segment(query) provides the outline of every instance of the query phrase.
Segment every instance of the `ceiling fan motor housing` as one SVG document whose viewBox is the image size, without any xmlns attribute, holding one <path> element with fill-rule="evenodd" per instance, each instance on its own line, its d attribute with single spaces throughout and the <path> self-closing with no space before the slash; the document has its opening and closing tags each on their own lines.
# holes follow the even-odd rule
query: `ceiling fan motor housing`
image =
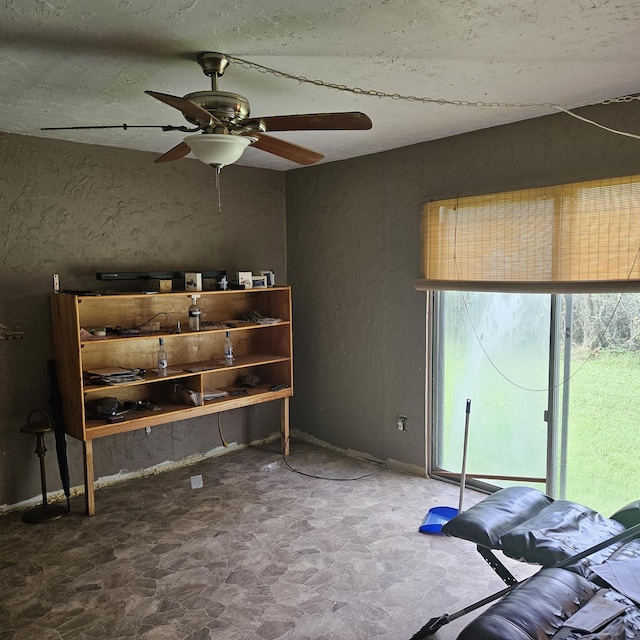
<svg viewBox="0 0 640 640">
<path fill-rule="evenodd" d="M 197 60 L 206 76 L 212 77 L 218 77 L 223 75 L 229 63 L 228 57 L 226 55 L 216 52 L 202 52 L 197 56 Z"/>
<path fill-rule="evenodd" d="M 200 91 L 185 95 L 184 98 L 189 100 L 208 111 L 222 121 L 233 124 L 237 124 L 248 117 L 250 113 L 250 106 L 248 100 L 244 97 L 238 94 L 226 92 Z M 188 120 L 194 124 L 200 124 L 198 122 L 187 117 Z"/>
</svg>

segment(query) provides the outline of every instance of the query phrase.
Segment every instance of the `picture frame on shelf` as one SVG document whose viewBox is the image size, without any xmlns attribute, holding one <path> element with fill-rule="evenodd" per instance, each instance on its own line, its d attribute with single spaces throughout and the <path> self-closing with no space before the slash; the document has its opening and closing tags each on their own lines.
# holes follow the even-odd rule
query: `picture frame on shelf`
<svg viewBox="0 0 640 640">
<path fill-rule="evenodd" d="M 239 285 L 244 285 L 245 289 L 249 289 L 253 287 L 252 272 L 244 271 L 238 271 L 237 274 L 237 280 Z"/>
<path fill-rule="evenodd" d="M 275 286 L 275 274 L 273 270 L 261 270 L 260 269 L 259 274 L 267 277 L 267 287 L 271 287 Z"/>
<path fill-rule="evenodd" d="M 194 291 L 198 292 L 202 291 L 202 273 L 198 272 L 185 272 L 185 291 Z"/>
</svg>

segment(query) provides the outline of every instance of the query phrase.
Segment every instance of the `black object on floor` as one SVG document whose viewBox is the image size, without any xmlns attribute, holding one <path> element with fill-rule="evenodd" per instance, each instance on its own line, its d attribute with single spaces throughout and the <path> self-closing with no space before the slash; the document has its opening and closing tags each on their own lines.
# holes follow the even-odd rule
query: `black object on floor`
<svg viewBox="0 0 640 640">
<path fill-rule="evenodd" d="M 51 521 L 60 518 L 68 513 L 68 509 L 62 505 L 48 505 L 46 483 L 45 456 L 47 450 L 44 441 L 44 434 L 53 430 L 49 416 L 44 411 L 38 410 L 32 410 L 29 415 L 26 424 L 20 428 L 22 433 L 32 434 L 36 436 L 36 447 L 35 452 L 38 456 L 40 465 L 40 469 L 42 493 L 42 506 L 32 508 L 25 512 L 22 518 L 25 523 L 34 524 Z M 36 421 L 33 417 L 41 413 L 42 419 Z"/>
<path fill-rule="evenodd" d="M 62 398 L 59 388 L 55 363 L 51 358 L 48 362 L 48 366 L 50 381 L 50 391 L 49 404 L 51 408 L 53 416 L 56 450 L 60 477 L 67 504 L 67 511 L 70 511 L 70 480 L 68 464 L 66 438 L 63 413 Z"/>
</svg>

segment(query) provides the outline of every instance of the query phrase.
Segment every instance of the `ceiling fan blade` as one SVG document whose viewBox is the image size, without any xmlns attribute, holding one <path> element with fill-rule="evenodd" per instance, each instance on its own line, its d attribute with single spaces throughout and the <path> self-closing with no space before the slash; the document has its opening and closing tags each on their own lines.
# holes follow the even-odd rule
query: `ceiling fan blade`
<svg viewBox="0 0 640 640">
<path fill-rule="evenodd" d="M 177 145 L 161 156 L 157 158 L 154 162 L 157 163 L 168 162 L 178 160 L 184 157 L 190 153 L 192 149 L 184 142 L 182 142 Z"/>
<path fill-rule="evenodd" d="M 197 105 L 188 99 L 167 94 L 151 91 L 145 91 L 146 94 L 181 111 L 187 118 L 206 125 L 217 124 L 222 124 L 220 120 L 203 108 Z"/>
<path fill-rule="evenodd" d="M 364 130 L 372 128 L 372 123 L 369 117 L 363 113 L 357 112 L 340 112 L 336 113 L 303 114 L 275 116 L 270 116 L 252 119 L 252 121 L 262 122 L 265 126 L 267 131 L 324 130 Z"/>
<path fill-rule="evenodd" d="M 310 165 L 323 159 L 324 155 L 292 143 L 276 138 L 259 133 L 251 133 L 243 134 L 255 139 L 251 146 L 303 165 Z"/>
<path fill-rule="evenodd" d="M 164 131 L 176 131 L 191 132 L 198 131 L 200 128 L 191 129 L 183 125 L 129 125 L 125 123 L 121 125 L 102 125 L 80 126 L 54 127 L 41 127 L 40 130 L 81 130 L 104 129 L 122 129 L 126 130 L 132 128 L 158 128 Z"/>
</svg>

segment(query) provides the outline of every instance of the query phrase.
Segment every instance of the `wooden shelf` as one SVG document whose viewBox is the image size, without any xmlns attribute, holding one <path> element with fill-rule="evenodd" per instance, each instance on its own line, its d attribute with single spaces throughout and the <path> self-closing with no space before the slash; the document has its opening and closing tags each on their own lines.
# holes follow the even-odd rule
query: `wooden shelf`
<svg viewBox="0 0 640 640">
<path fill-rule="evenodd" d="M 290 358 L 285 356 L 262 354 L 252 354 L 235 358 L 233 365 L 224 365 L 224 359 L 219 359 L 212 361 L 202 361 L 184 364 L 173 365 L 169 367 L 169 371 L 177 371 L 160 377 L 155 371 L 149 371 L 145 373 L 142 380 L 117 384 L 89 384 L 84 386 L 85 394 L 113 395 L 114 390 L 146 385 L 152 383 L 159 383 L 218 372 L 225 372 L 241 370 L 279 362 L 289 362 Z M 109 389 L 113 391 L 108 393 Z"/>
<path fill-rule="evenodd" d="M 132 411 L 124 421 L 111 424 L 104 420 L 87 420 L 87 439 L 93 439 L 118 434 L 160 425 L 177 420 L 181 420 L 262 403 L 274 400 L 291 397 L 293 391 L 289 388 L 272 393 L 268 388 L 247 389 L 247 395 L 231 397 L 225 397 L 207 401 L 201 406 L 195 406 L 183 404 L 177 405 L 165 405 L 156 410 Z"/>
<path fill-rule="evenodd" d="M 58 381 L 62 396 L 66 432 L 83 442 L 87 513 L 94 514 L 93 439 L 275 400 L 282 400 L 282 432 L 283 452 L 288 453 L 289 422 L 288 401 L 293 394 L 291 300 L 290 287 L 275 287 L 248 290 L 200 292 L 199 304 L 203 323 L 216 323 L 197 332 L 186 331 L 191 295 L 185 291 L 160 294 L 129 293 L 102 295 L 80 295 L 55 293 L 51 296 L 54 348 Z M 262 384 L 241 395 L 231 395 L 205 402 L 199 406 L 170 403 L 170 387 L 177 382 L 199 395 L 207 389 L 234 389 L 241 377 L 247 375 L 258 377 Z M 114 396 L 119 401 L 151 401 L 159 410 L 134 410 L 121 422 L 87 419 L 84 402 Z M 141 380 L 111 385 L 95 384 L 89 380 L 86 372 L 113 367 L 146 370 Z M 101 339 L 81 339 L 81 329 L 106 328 L 141 329 L 151 321 L 159 321 L 164 330 L 158 332 L 144 331 L 137 335 L 119 335 L 112 333 Z M 170 374 L 159 377 L 155 371 L 159 337 L 163 338 L 168 357 Z M 223 355 L 224 338 L 228 330 L 231 336 L 235 359 L 233 365 L 225 367 Z M 268 324 L 242 320 L 249 312 L 280 321 Z M 286 388 L 276 392 L 269 391 L 273 384 L 286 384 Z M 178 321 L 183 329 L 179 334 L 175 330 Z"/>
<path fill-rule="evenodd" d="M 155 340 L 159 338 L 166 338 L 170 336 L 175 338 L 182 337 L 186 338 L 207 333 L 217 333 L 235 332 L 250 329 L 268 329 L 275 326 L 285 326 L 291 323 L 282 319 L 280 322 L 272 324 L 262 324 L 229 319 L 221 322 L 225 326 L 219 327 L 204 327 L 198 332 L 189 331 L 182 328 L 180 332 L 172 331 L 144 331 L 137 335 L 119 335 L 115 333 L 111 333 L 104 337 L 81 340 L 82 346 L 89 345 L 103 345 L 115 342 L 128 342 L 145 338 Z M 236 326 L 230 327 L 226 326 L 228 322 Z"/>
</svg>

